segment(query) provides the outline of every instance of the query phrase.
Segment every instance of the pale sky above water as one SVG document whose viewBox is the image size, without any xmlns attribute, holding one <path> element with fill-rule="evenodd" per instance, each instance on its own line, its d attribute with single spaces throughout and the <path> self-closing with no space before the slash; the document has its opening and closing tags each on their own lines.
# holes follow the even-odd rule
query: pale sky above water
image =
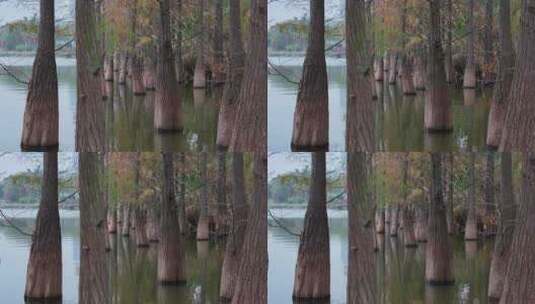
<svg viewBox="0 0 535 304">
<path fill-rule="evenodd" d="M 38 0 L 0 0 L 0 26 L 6 23 L 21 19 L 25 17 L 30 18 L 39 13 Z M 67 18 L 68 19 L 72 18 L 74 11 L 74 0 L 56 0 L 55 9 L 55 16 L 57 21 Z"/>
<path fill-rule="evenodd" d="M 300 0 L 269 0 L 268 9 L 268 27 L 282 21 L 301 17 L 309 14 L 309 8 L 308 1 Z M 326 19 L 344 17 L 342 16 L 344 4 L 343 0 L 325 0 L 326 8 Z"/>
</svg>

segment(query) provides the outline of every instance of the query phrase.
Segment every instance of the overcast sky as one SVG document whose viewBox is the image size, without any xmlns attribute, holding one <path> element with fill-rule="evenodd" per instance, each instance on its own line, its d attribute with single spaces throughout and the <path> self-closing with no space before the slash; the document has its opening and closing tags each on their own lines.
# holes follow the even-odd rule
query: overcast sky
<svg viewBox="0 0 535 304">
<path fill-rule="evenodd" d="M 268 7 L 268 27 L 276 23 L 290 19 L 299 18 L 306 14 L 308 16 L 309 8 L 308 1 L 284 0 L 271 0 Z M 343 0 L 325 0 L 326 8 L 326 18 L 341 17 L 343 10 Z"/>
<path fill-rule="evenodd" d="M 29 18 L 39 13 L 39 7 L 38 5 L 39 1 L 17 0 L 8 0 L 4 2 L 0 1 L 0 25 L 27 17 Z M 59 20 L 67 18 L 69 19 L 72 17 L 74 10 L 74 0 L 56 0 L 55 8 L 56 20 Z"/>
</svg>

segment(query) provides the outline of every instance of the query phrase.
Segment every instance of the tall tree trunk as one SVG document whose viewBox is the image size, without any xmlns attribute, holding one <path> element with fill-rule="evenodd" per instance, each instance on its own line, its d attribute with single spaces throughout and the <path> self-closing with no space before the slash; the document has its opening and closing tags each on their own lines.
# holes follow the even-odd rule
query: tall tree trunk
<svg viewBox="0 0 535 304">
<path fill-rule="evenodd" d="M 427 240 L 425 257 L 425 279 L 429 284 L 436 285 L 448 285 L 453 284 L 454 280 L 452 270 L 453 256 L 447 229 L 446 212 L 446 208 L 444 204 L 442 189 L 442 158 L 440 154 L 432 152 L 431 156 L 432 170 L 431 199 L 429 211 Z"/>
<path fill-rule="evenodd" d="M 110 303 L 111 298 L 106 251 L 106 220 L 107 208 L 103 194 L 103 156 L 93 152 L 81 152 L 79 155 L 79 183 L 80 227 L 80 239 L 81 245 L 80 268 L 79 293 L 79 303 L 84 304 L 91 304 Z"/>
<path fill-rule="evenodd" d="M 105 129 L 105 105 L 102 101 L 101 85 L 102 79 L 102 57 L 99 36 L 99 30 L 100 26 L 97 22 L 96 13 L 96 6 L 94 0 L 76 0 L 76 31 L 77 93 L 76 128 L 76 151 L 82 151 L 93 152 L 104 151 L 106 146 Z"/>
<path fill-rule="evenodd" d="M 229 0 L 229 22 L 230 42 L 228 64 L 227 73 L 228 73 L 223 92 L 223 97 L 218 119 L 217 140 L 217 145 L 224 148 L 228 147 L 232 133 L 233 126 L 236 113 L 243 75 L 243 70 L 245 63 L 244 59 L 245 55 L 242 44 L 241 25 L 241 17 L 240 0 Z"/>
<path fill-rule="evenodd" d="M 224 259 L 221 272 L 220 297 L 223 301 L 228 301 L 232 299 L 235 283 L 238 279 L 239 273 L 239 267 L 241 248 L 244 240 L 247 224 L 247 215 L 248 209 L 246 201 L 246 197 L 243 167 L 243 153 L 232 153 L 232 213 L 230 236 L 227 240 Z"/>
<path fill-rule="evenodd" d="M 227 223 L 226 225 L 227 217 L 227 213 L 226 190 L 226 153 L 218 150 L 217 155 L 217 180 L 216 184 L 217 206 L 217 211 L 216 228 L 218 235 L 225 235 L 227 232 Z"/>
<path fill-rule="evenodd" d="M 495 156 L 494 152 L 490 151 L 486 153 L 486 164 L 484 178 L 485 178 L 484 187 L 484 196 L 486 215 L 488 216 L 492 216 L 494 212 L 495 205 L 494 172 L 495 160 Z"/>
<path fill-rule="evenodd" d="M 62 295 L 62 259 L 61 236 L 60 220 L 58 207 L 58 156 L 57 152 L 45 152 L 43 156 L 44 168 L 41 195 L 41 199 L 37 216 L 36 225 L 32 238 L 32 242 L 27 270 L 25 294 L 25 300 L 29 301 L 43 299 L 61 299 Z"/>
<path fill-rule="evenodd" d="M 136 205 L 134 211 L 135 235 L 135 239 L 137 247 L 148 247 L 148 240 L 146 227 L 147 219 L 147 212 L 145 204 L 140 198 L 141 196 L 142 185 L 141 184 L 141 157 L 140 152 L 136 152 L 133 156 L 134 168 L 135 190 L 136 200 Z"/>
<path fill-rule="evenodd" d="M 390 59 L 389 64 L 390 62 L 389 73 L 389 84 L 391 85 L 396 84 L 398 70 L 397 69 L 398 55 L 396 51 L 391 51 L 390 54 Z"/>
<path fill-rule="evenodd" d="M 213 2 L 215 19 L 213 33 L 214 31 L 213 44 L 214 60 L 211 68 L 214 82 L 216 85 L 223 84 L 225 81 L 224 56 L 223 41 L 223 0 L 214 0 Z"/>
<path fill-rule="evenodd" d="M 175 48 L 174 52 L 175 58 L 175 68 L 176 78 L 179 83 L 185 82 L 184 68 L 183 64 L 182 53 L 182 34 L 183 26 L 181 17 L 183 10 L 182 0 L 176 0 L 176 6 L 175 23 L 176 21 L 175 27 L 177 28 L 176 33 L 175 40 Z"/>
<path fill-rule="evenodd" d="M 478 230 L 476 208 L 476 193 L 475 170 L 475 153 L 470 151 L 469 156 L 468 177 L 468 183 L 467 208 L 467 216 L 465 228 L 465 232 L 464 239 L 468 241 L 477 240 L 478 238 Z"/>
<path fill-rule="evenodd" d="M 123 203 L 122 206 L 122 216 L 121 232 L 122 236 L 127 237 L 129 236 L 130 232 L 130 228 L 131 224 L 130 221 L 131 215 L 130 217 L 131 211 L 130 204 L 128 203 Z"/>
<path fill-rule="evenodd" d="M 177 213 L 177 208 L 175 198 L 175 190 L 173 156 L 171 152 L 162 153 L 163 162 L 162 199 L 160 223 L 160 238 L 158 256 L 158 269 L 157 273 L 158 281 L 162 284 L 179 284 L 186 282 L 186 272 L 185 255 L 182 243 L 180 231 L 178 224 Z"/>
<path fill-rule="evenodd" d="M 535 31 L 532 30 L 535 26 L 535 3 L 531 0 L 522 0 L 522 13 L 521 22 L 522 26 L 518 48 L 519 55 L 516 64 L 516 68 L 510 92 L 506 117 L 500 147 L 500 151 L 533 151 L 535 148 L 535 134 L 533 131 L 535 128 L 535 114 L 532 101 L 535 95 L 535 86 L 531 85 L 535 82 L 535 49 Z"/>
<path fill-rule="evenodd" d="M 390 218 L 390 229 L 389 233 L 390 237 L 397 237 L 398 233 L 399 225 L 399 207 L 396 205 L 391 207 Z"/>
<path fill-rule="evenodd" d="M 330 262 L 329 239 L 329 230 L 326 203 L 327 205 L 326 182 L 326 165 L 325 152 L 312 152 L 312 173 L 309 194 L 309 199 L 305 216 L 303 231 L 301 235 L 296 267 L 295 274 L 293 296 L 294 299 L 328 299 L 330 296 Z"/>
<path fill-rule="evenodd" d="M 385 232 L 385 210 L 383 209 L 381 209 L 376 211 L 375 217 L 376 233 L 380 234 L 384 234 Z"/>
<path fill-rule="evenodd" d="M 324 37 L 325 29 L 325 8 L 324 0 L 310 0 L 310 20 L 309 41 L 305 58 L 302 77 L 299 85 L 299 89 L 294 116 L 292 142 L 292 150 L 300 151 L 321 150 L 328 150 L 329 139 L 328 138 L 329 121 L 328 92 L 328 84 L 326 63 L 325 56 L 325 41 Z"/>
<path fill-rule="evenodd" d="M 453 64 L 453 53 L 452 49 L 453 39 L 453 6 L 452 4 L 453 0 L 446 0 L 447 11 L 446 16 L 446 23 L 447 23 L 446 27 L 447 31 L 446 38 L 446 56 L 445 61 L 446 83 L 453 83 L 455 80 L 455 70 Z"/>
<path fill-rule="evenodd" d="M 155 110 L 154 118 L 155 128 L 159 131 L 178 131 L 182 130 L 181 103 L 179 88 L 177 84 L 176 74 L 174 66 L 174 58 L 172 49 L 169 8 L 169 0 L 159 0 L 160 8 L 160 35 L 158 52 L 160 62 L 157 66 L 158 81 L 156 83 Z"/>
<path fill-rule="evenodd" d="M 499 42 L 497 60 L 497 72 L 495 88 L 488 120 L 487 137 L 486 142 L 488 146 L 497 148 L 500 144 L 507 107 L 507 100 L 514 73 L 515 59 L 515 53 L 512 38 L 511 25 L 510 0 L 499 0 L 499 22 L 498 33 Z"/>
<path fill-rule="evenodd" d="M 535 204 L 533 203 L 535 200 L 535 155 L 531 154 L 524 154 L 522 183 L 519 201 L 519 211 L 516 220 L 516 226 L 511 246 L 513 249 L 508 260 L 507 271 L 507 275 L 504 281 L 503 290 L 500 300 L 500 304 L 519 303 L 531 303 L 535 297 L 535 281 L 533 277 L 535 261 Z M 535 15 L 533 12 L 535 5 L 534 1 L 524 1 L 525 6 L 524 9 L 531 9 L 531 14 Z"/>
<path fill-rule="evenodd" d="M 346 0 L 346 27 L 347 55 L 347 81 L 348 79 L 346 130 L 346 151 L 351 152 L 365 151 L 369 152 L 375 150 L 375 105 L 372 99 L 371 85 L 369 79 L 369 75 L 372 71 L 371 60 L 369 32 L 370 28 L 366 14 L 366 1 L 362 0 L 358 0 L 354 1 Z"/>
<path fill-rule="evenodd" d="M 455 227 L 453 210 L 454 200 L 453 202 L 454 188 L 454 157 L 453 153 L 448 153 L 446 158 L 447 162 L 447 170 L 446 168 L 447 173 L 444 178 L 448 179 L 446 183 L 447 185 L 446 214 L 448 230 L 448 234 L 453 235 L 455 232 Z"/>
<path fill-rule="evenodd" d="M 472 89 L 476 87 L 477 81 L 476 76 L 476 72 L 475 45 L 475 33 L 474 6 L 474 0 L 466 0 L 467 27 L 468 33 L 466 43 L 466 61 L 464 74 L 463 81 L 463 87 L 466 89 Z"/>
<path fill-rule="evenodd" d="M 431 131 L 451 131 L 452 127 L 450 108 L 451 108 L 451 103 L 448 91 L 448 86 L 446 82 L 444 67 L 444 56 L 441 39 L 441 29 L 440 0 L 429 0 L 431 21 L 430 24 L 430 30 L 428 51 L 427 80 L 425 96 L 425 109 L 424 122 L 426 130 Z"/>
<path fill-rule="evenodd" d="M 193 88 L 206 88 L 206 73 L 205 50 L 205 31 L 204 18 L 205 0 L 199 0 L 198 3 L 198 23 L 199 21 L 198 30 L 197 51 L 197 55 L 194 73 Z"/>
<path fill-rule="evenodd" d="M 22 150 L 57 150 L 59 145 L 58 132 L 59 117 L 58 102 L 58 91 L 57 76 L 55 54 L 55 27 L 54 0 L 40 0 L 40 16 L 38 42 L 38 46 L 36 55 L 33 66 L 31 79 L 29 84 L 23 122 L 23 129 L 21 143 Z"/>
<path fill-rule="evenodd" d="M 265 152 L 256 152 L 254 156 L 254 187 L 253 202 L 250 209 L 247 222 L 246 235 L 244 239 L 240 255 L 240 264 L 234 292 L 232 300 L 232 304 L 252 303 L 253 304 L 267 304 L 267 276 L 268 264 L 267 241 L 267 156 Z M 267 4 L 264 0 L 262 3 Z M 262 5 L 264 9 L 267 7 Z"/>
<path fill-rule="evenodd" d="M 494 69 L 494 37 L 493 33 L 494 13 L 494 0 L 487 0 L 485 4 L 485 23 L 483 35 L 484 53 L 483 83 L 486 85 L 493 84 L 495 76 Z"/>
<path fill-rule="evenodd" d="M 376 280 L 376 259 L 374 251 L 374 245 L 373 216 L 375 206 L 373 202 L 367 194 L 370 187 L 370 178 L 367 173 L 367 156 L 363 153 L 349 153 L 347 163 L 347 185 L 348 217 L 349 228 L 348 237 L 348 253 L 347 304 L 373 304 L 378 302 L 378 294 Z"/>
<path fill-rule="evenodd" d="M 413 70 L 411 56 L 409 51 L 407 48 L 407 40 L 406 35 L 401 35 L 402 44 L 401 42 L 403 52 L 401 54 L 401 70 L 400 72 L 401 76 L 401 80 L 402 90 L 404 95 L 414 95 L 416 94 L 414 86 L 413 77 Z M 402 33 L 406 33 L 407 29 L 407 0 L 403 0 L 401 7 L 401 29 Z"/>
<path fill-rule="evenodd" d="M 426 242 L 427 240 L 427 232 L 428 214 L 428 210 L 427 206 L 417 206 L 416 211 L 416 217 L 415 234 L 415 238 L 417 242 Z"/>
<path fill-rule="evenodd" d="M 267 48 L 267 0 L 252 0 L 251 5 L 249 49 L 249 51 L 240 93 L 238 107 L 232 133 L 229 149 L 232 152 L 248 151 L 252 152 L 254 151 L 264 153 L 267 148 Z"/>
<path fill-rule="evenodd" d="M 379 57 L 376 57 L 374 61 L 374 77 L 375 81 L 382 82 L 384 79 L 384 68 L 383 64 L 384 64 L 383 58 Z"/>
<path fill-rule="evenodd" d="M 186 192 L 186 177 L 185 160 L 185 156 L 184 152 L 179 154 L 180 174 L 180 182 L 179 180 L 180 185 L 179 204 L 178 209 L 179 219 L 179 223 L 181 223 L 180 228 L 182 234 L 186 234 L 189 230 L 189 224 L 187 220 L 186 213 L 185 190 Z"/>
<path fill-rule="evenodd" d="M 109 208 L 108 210 L 107 221 L 107 225 L 108 233 L 113 234 L 117 233 L 117 210 L 112 208 Z"/>
<path fill-rule="evenodd" d="M 207 164 L 208 160 L 206 151 L 202 151 L 199 155 L 199 162 L 200 178 L 203 185 L 201 189 L 200 204 L 200 214 L 197 227 L 197 232 L 196 237 L 197 241 L 204 241 L 209 239 L 209 228 L 208 205 L 208 187 Z"/>
<path fill-rule="evenodd" d="M 504 282 L 507 272 L 507 264 L 512 251 L 511 248 L 515 226 L 516 208 L 513 189 L 512 164 L 512 158 L 511 153 L 501 153 L 501 185 L 500 198 L 498 202 L 498 227 L 490 269 L 488 293 L 489 299 L 496 301 L 500 298 L 503 290 Z"/>
<path fill-rule="evenodd" d="M 134 50 L 131 60 L 132 64 L 132 88 L 134 95 L 140 96 L 145 94 L 145 86 L 143 80 L 143 57 L 141 52 Z"/>
</svg>

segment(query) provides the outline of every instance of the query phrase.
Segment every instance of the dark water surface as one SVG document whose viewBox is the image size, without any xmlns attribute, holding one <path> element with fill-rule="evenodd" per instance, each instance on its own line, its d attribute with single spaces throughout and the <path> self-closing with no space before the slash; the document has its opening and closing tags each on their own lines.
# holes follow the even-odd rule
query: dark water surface
<svg viewBox="0 0 535 304">
<path fill-rule="evenodd" d="M 221 89 L 213 90 L 194 90 L 190 87 L 181 88 L 184 131 L 176 133 L 157 133 L 153 127 L 154 107 L 154 91 L 150 91 L 144 96 L 134 96 L 129 85 L 121 86 L 110 82 L 105 85 L 111 96 L 107 101 L 107 118 L 111 144 L 114 151 L 196 151 L 201 150 L 201 146 L 206 146 L 209 151 L 215 151 L 218 112 Z M 0 151 L 19 151 L 24 111 L 27 93 L 27 86 L 1 73 L 0 78 L 0 129 L 4 130 L 0 135 Z M 57 58 L 58 72 L 59 106 L 59 125 L 60 151 L 75 151 L 76 102 L 76 63 L 74 59 Z M 19 78 L 27 81 L 32 71 L 33 58 L 25 57 L 0 57 L 0 62 L 8 65 Z"/>
<path fill-rule="evenodd" d="M 224 244 L 188 241 L 186 249 L 187 284 L 179 286 L 161 286 L 156 282 L 157 260 L 157 245 L 153 244 L 148 248 L 137 248 L 133 242 L 128 238 L 112 236 L 111 240 L 112 248 L 107 257 L 110 263 L 110 280 L 113 302 L 118 304 L 149 303 L 167 304 L 176 303 L 217 303 L 219 292 L 220 274 L 224 253 Z M 27 261 L 31 244 L 31 238 L 0 224 L 0 285 L 1 303 L 23 303 Z M 61 211 L 63 263 L 63 304 L 78 303 L 78 299 L 80 263 L 79 213 L 74 211 Z M 18 227 L 28 232 L 32 231 L 35 220 L 36 211 L 20 210 L 7 210 L 8 216 L 16 216 L 15 222 Z"/>
<path fill-rule="evenodd" d="M 387 236 L 382 238 L 381 248 L 377 253 L 377 287 L 382 299 L 380 303 L 389 304 L 411 304 L 415 303 L 430 304 L 446 304 L 475 303 L 484 304 L 488 303 L 487 294 L 488 276 L 493 245 L 491 241 L 479 242 L 465 242 L 460 238 L 453 238 L 454 252 L 454 264 L 455 285 L 444 287 L 436 287 L 425 284 L 424 279 L 425 257 L 425 244 L 421 244 L 416 248 L 404 248 L 401 237 L 393 238 Z M 274 221 L 270 220 L 268 233 L 269 249 L 269 303 L 278 304 L 292 303 L 292 296 L 295 266 L 299 244 L 299 239 L 278 226 Z M 347 212 L 338 210 L 329 210 L 331 274 L 331 301 L 326 303 L 337 304 L 345 303 L 346 299 L 348 257 Z M 272 209 L 273 214 L 280 220 L 287 229 L 293 232 L 298 232 L 302 230 L 303 221 L 305 210 Z"/>
<path fill-rule="evenodd" d="M 425 103 L 423 92 L 418 92 L 417 96 L 404 96 L 399 86 L 385 83 L 377 82 L 376 118 L 377 146 L 379 151 L 480 151 L 486 149 L 485 142 L 489 109 L 492 90 L 466 90 L 451 88 L 453 132 L 441 134 L 427 133 L 424 128 L 424 107 Z M 298 89 L 297 85 L 271 72 L 268 78 L 268 143 L 270 151 L 290 151 L 291 137 L 293 126 L 293 117 Z M 327 58 L 329 84 L 329 129 L 330 151 L 345 151 L 346 97 L 347 85 L 345 59 Z M 270 62 L 278 67 L 276 68 L 293 81 L 299 81 L 302 70 L 303 58 L 279 57 L 271 57 Z"/>
</svg>

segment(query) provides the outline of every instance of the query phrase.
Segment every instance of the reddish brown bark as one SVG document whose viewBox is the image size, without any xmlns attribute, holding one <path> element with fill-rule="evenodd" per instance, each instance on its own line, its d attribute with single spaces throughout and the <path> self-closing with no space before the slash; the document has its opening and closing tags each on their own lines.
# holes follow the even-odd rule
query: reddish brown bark
<svg viewBox="0 0 535 304">
<path fill-rule="evenodd" d="M 162 200 L 160 222 L 160 238 L 158 256 L 158 269 L 157 273 L 158 281 L 163 284 L 179 284 L 186 281 L 186 266 L 184 260 L 185 259 L 180 232 L 178 224 L 175 196 L 175 190 L 173 157 L 171 153 L 165 152 L 162 155 L 163 161 Z"/>
<path fill-rule="evenodd" d="M 40 3 L 40 19 L 37 51 L 33 66 L 31 79 L 28 88 L 28 92 L 23 121 L 23 127 L 21 143 L 22 150 L 57 150 L 59 145 L 58 134 L 59 115 L 58 104 L 58 91 L 57 76 L 55 54 L 55 35 L 54 0 L 42 0 Z"/>
<path fill-rule="evenodd" d="M 114 80 L 114 61 L 113 56 L 108 54 L 108 55 L 105 56 L 104 63 L 104 80 L 106 81 L 110 81 L 110 82 Z"/>
<path fill-rule="evenodd" d="M 425 281 L 434 285 L 448 285 L 454 282 L 452 270 L 452 252 L 447 229 L 446 214 L 446 208 L 444 202 L 442 190 L 442 164 L 441 155 L 437 153 L 431 153 L 431 160 L 432 166 L 431 199 L 429 213 L 428 223 L 425 265 Z"/>
<path fill-rule="evenodd" d="M 312 173 L 309 193 L 309 199 L 305 216 L 303 231 L 301 235 L 294 280 L 293 298 L 299 300 L 310 299 L 326 299 L 330 298 L 330 263 L 329 240 L 329 230 L 326 203 L 326 165 L 325 152 L 312 152 Z"/>
<path fill-rule="evenodd" d="M 44 165 L 41 195 L 41 199 L 37 216 L 35 230 L 32 237 L 32 243 L 28 262 L 25 292 L 25 300 L 56 299 L 61 299 L 62 295 L 62 258 L 60 222 L 58 206 L 58 156 L 56 152 L 45 152 L 43 156 Z"/>
<path fill-rule="evenodd" d="M 105 133 L 105 103 L 102 102 L 102 94 L 100 88 L 102 81 L 102 50 L 99 39 L 99 27 L 96 16 L 96 6 L 94 1 L 76 0 L 76 34 L 77 90 L 76 133 L 76 150 L 91 152 L 104 151 L 106 146 Z"/>
<path fill-rule="evenodd" d="M 244 59 L 245 55 L 242 44 L 241 31 L 241 17 L 240 0 L 230 0 L 229 4 L 230 24 L 229 28 L 230 34 L 230 40 L 228 64 L 228 76 L 224 87 L 222 103 L 218 118 L 217 141 L 217 145 L 224 148 L 228 147 L 231 137 L 234 120 L 236 114 L 238 101 L 243 75 L 243 70 L 245 63 Z"/>
<path fill-rule="evenodd" d="M 376 259 L 374 251 L 374 235 L 373 226 L 374 202 L 371 200 L 367 190 L 371 187 L 367 164 L 368 160 L 366 154 L 362 153 L 349 153 L 347 163 L 347 181 L 348 221 L 349 225 L 348 232 L 349 251 L 348 255 L 347 304 L 374 304 L 379 302 L 376 280 Z"/>
<path fill-rule="evenodd" d="M 491 264 L 490 269 L 488 293 L 489 299 L 496 301 L 500 298 L 502 293 L 505 279 L 507 272 L 507 263 L 512 252 L 511 247 L 515 227 L 516 207 L 513 191 L 512 176 L 512 157 L 510 153 L 501 153 L 501 194 L 498 203 L 498 227 Z"/>
<path fill-rule="evenodd" d="M 232 218 L 230 235 L 227 241 L 224 259 L 221 272 L 220 297 L 223 301 L 228 301 L 232 299 L 235 285 L 239 275 L 239 267 L 241 247 L 244 239 L 247 225 L 247 214 L 248 210 L 246 200 L 246 196 L 244 180 L 243 163 L 243 154 L 239 153 L 232 153 L 232 197 L 231 214 Z"/>
<path fill-rule="evenodd" d="M 155 127 L 158 131 L 178 131 L 182 130 L 182 119 L 181 102 L 179 88 L 177 84 L 176 73 L 174 67 L 174 58 L 172 49 L 169 8 L 169 0 L 163 0 L 158 2 L 160 3 L 160 35 L 158 52 L 159 58 L 159 63 L 157 67 L 158 80 L 156 83 L 156 90 L 154 119 Z"/>
<path fill-rule="evenodd" d="M 535 155 L 531 154 L 523 154 L 523 171 L 522 184 L 520 193 L 518 214 L 516 218 L 516 226 L 511 246 L 512 250 L 511 255 L 508 260 L 507 273 L 504 283 L 502 295 L 500 299 L 500 304 L 522 304 L 532 303 L 535 299 L 535 280 L 533 280 L 533 276 L 535 261 L 535 204 L 532 203 L 535 201 Z M 535 8 L 533 1 L 523 1 L 525 6 L 524 9 Z"/>
<path fill-rule="evenodd" d="M 139 54 L 133 54 L 131 59 L 132 69 L 132 88 L 134 95 L 145 95 L 145 88 L 143 80 L 143 59 L 141 55 Z"/>
<path fill-rule="evenodd" d="M 267 304 L 267 276 L 268 264 L 267 241 L 267 156 L 265 152 L 258 152 L 254 154 L 254 182 L 254 190 L 253 201 L 249 212 L 246 231 L 247 231 L 242 248 L 239 271 L 239 275 L 235 285 L 235 289 L 231 304 L 241 304 L 245 303 L 258 304 Z M 264 9 L 267 3 L 262 1 Z"/>
<path fill-rule="evenodd" d="M 351 152 L 360 152 L 358 151 L 370 152 L 375 150 L 375 132 L 374 128 L 375 122 L 375 105 L 372 98 L 371 85 L 369 78 L 372 71 L 370 50 L 368 33 L 369 28 L 366 5 L 365 1 L 358 0 L 356 1 L 346 1 L 346 27 L 347 55 L 347 80 L 348 84 L 347 88 L 346 133 L 346 151 Z"/>
<path fill-rule="evenodd" d="M 426 102 L 425 106 L 424 123 L 426 130 L 431 131 L 451 131 L 452 127 L 450 108 L 451 108 L 451 103 L 448 91 L 448 88 L 445 77 L 444 64 L 444 56 L 441 39 L 440 4 L 440 0 L 430 0 L 429 4 L 431 20 L 430 25 L 429 45 L 428 50 L 427 79 L 425 98 Z"/>
<path fill-rule="evenodd" d="M 199 219 L 197 225 L 197 230 L 196 237 L 197 241 L 205 241 L 209 239 L 209 228 L 208 205 L 208 187 L 207 164 L 208 160 L 206 151 L 202 151 L 199 156 L 199 162 L 200 178 L 203 185 L 201 189 L 200 202 L 200 212 Z"/>
<path fill-rule="evenodd" d="M 376 233 L 383 234 L 385 233 L 385 211 L 381 209 L 381 210 L 376 211 L 375 217 Z"/>
<path fill-rule="evenodd" d="M 475 196 L 476 187 L 475 180 L 475 153 L 471 152 L 470 151 L 469 156 L 468 178 L 469 180 L 467 202 L 467 217 L 466 221 L 464 239 L 468 241 L 477 240 L 478 238 L 477 220 Z"/>
<path fill-rule="evenodd" d="M 206 43 L 205 38 L 204 15 L 205 3 L 204 5 L 205 0 L 198 0 L 198 6 L 199 24 L 198 29 L 199 37 L 196 43 L 196 53 L 197 55 L 195 68 L 194 72 L 193 87 L 196 88 L 206 88 L 206 71 L 205 52 L 205 48 L 204 44 Z"/>
<path fill-rule="evenodd" d="M 251 6 L 249 51 L 240 93 L 238 107 L 232 133 L 229 149 L 232 152 L 238 152 L 253 151 L 265 153 L 267 146 L 267 0 L 251 0 Z"/>
<path fill-rule="evenodd" d="M 299 90 L 294 115 L 294 119 L 292 141 L 292 150 L 299 151 L 305 151 L 328 150 L 329 139 L 328 138 L 329 119 L 328 94 L 328 84 L 326 63 L 325 56 L 325 23 L 324 0 L 310 0 L 310 22 L 309 41 L 304 62 L 302 77 L 299 86 Z"/>
<path fill-rule="evenodd" d="M 105 226 L 107 210 L 103 194 L 103 157 L 97 153 L 84 152 L 79 154 L 79 178 L 80 200 L 80 239 L 81 245 L 80 268 L 79 293 L 79 303 L 84 304 L 89 304 L 110 303 L 111 299 L 110 286 L 108 270 L 109 268 L 106 253 L 106 226 Z"/>
<path fill-rule="evenodd" d="M 535 31 L 532 30 L 535 26 L 535 3 L 531 0 L 524 0 L 522 3 L 522 13 L 521 22 L 522 26 L 518 48 L 518 57 L 516 63 L 516 68 L 508 100 L 507 112 L 500 146 L 500 151 L 516 151 L 529 152 L 535 149 L 535 115 L 535 105 L 532 101 L 535 96 L 535 86 L 532 85 L 535 81 L 535 54 Z"/>
<path fill-rule="evenodd" d="M 497 148 L 500 144 L 504 121 L 507 108 L 507 100 L 514 73 L 515 59 L 515 55 L 512 38 L 511 27 L 510 0 L 499 0 L 499 23 L 498 32 L 499 42 L 497 58 L 497 76 L 495 88 L 488 121 L 487 136 L 487 145 L 491 147 Z"/>
<path fill-rule="evenodd" d="M 467 27 L 468 33 L 466 43 L 466 61 L 464 74 L 463 81 L 463 87 L 466 89 L 471 89 L 475 88 L 477 83 L 476 74 L 476 63 L 474 47 L 475 47 L 475 33 L 474 6 L 474 0 L 467 0 Z"/>
</svg>

